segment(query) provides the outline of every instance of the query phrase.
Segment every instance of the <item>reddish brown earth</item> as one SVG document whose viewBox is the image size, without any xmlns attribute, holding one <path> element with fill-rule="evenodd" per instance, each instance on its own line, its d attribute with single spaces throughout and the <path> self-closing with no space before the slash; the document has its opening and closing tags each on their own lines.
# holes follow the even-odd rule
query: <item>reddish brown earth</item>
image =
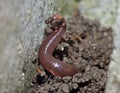
<svg viewBox="0 0 120 93">
<path fill-rule="evenodd" d="M 81 16 L 71 16 L 73 17 L 67 19 L 67 30 L 63 37 L 63 38 L 54 52 L 54 56 L 59 59 L 62 60 L 67 63 L 75 66 L 79 68 L 80 69 L 80 73 L 77 74 L 72 77 L 67 76 L 67 77 L 62 78 L 51 75 L 51 74 L 42 68 L 43 72 L 42 74 L 38 74 L 33 77 L 32 85 L 31 86 L 28 90 L 28 93 L 104 93 L 107 77 L 107 73 L 108 67 L 110 60 L 110 54 L 112 53 L 113 47 L 112 29 L 111 28 L 107 28 L 101 27 L 100 23 L 97 21 L 93 21 L 86 19 Z M 46 34 L 47 35 L 50 33 L 47 29 Z M 39 65 L 40 69 L 42 67 L 40 63 Z"/>
</svg>

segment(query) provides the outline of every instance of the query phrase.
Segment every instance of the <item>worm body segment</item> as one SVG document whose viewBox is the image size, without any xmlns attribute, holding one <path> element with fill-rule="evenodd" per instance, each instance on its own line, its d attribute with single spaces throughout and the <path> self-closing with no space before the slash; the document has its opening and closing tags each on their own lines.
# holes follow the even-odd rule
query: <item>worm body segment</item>
<svg viewBox="0 0 120 93">
<path fill-rule="evenodd" d="M 41 64 L 45 67 L 46 70 L 56 76 L 64 77 L 65 76 L 72 76 L 80 71 L 79 70 L 79 69 L 74 67 L 74 66 L 71 65 L 61 61 L 52 56 L 52 54 L 54 51 L 56 47 L 60 41 L 62 37 L 62 36 L 66 30 L 66 23 L 63 17 L 59 15 L 55 15 L 51 17 L 46 20 L 46 24 L 50 24 L 51 25 L 51 29 L 55 31 L 52 31 L 48 37 L 43 41 L 39 49 L 39 56 Z"/>
</svg>

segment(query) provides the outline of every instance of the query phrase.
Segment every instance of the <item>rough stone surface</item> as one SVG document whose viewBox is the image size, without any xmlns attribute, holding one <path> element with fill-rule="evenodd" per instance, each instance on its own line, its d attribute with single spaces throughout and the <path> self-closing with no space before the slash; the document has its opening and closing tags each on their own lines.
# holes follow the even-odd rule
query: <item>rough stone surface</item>
<svg viewBox="0 0 120 93">
<path fill-rule="evenodd" d="M 113 52 L 111 56 L 111 62 L 109 66 L 109 67 L 108 82 L 106 88 L 106 93 L 120 93 L 120 8 L 119 6 L 118 12 L 118 16 L 117 16 L 115 25 L 113 27 L 114 33 L 113 31 L 114 41 L 114 48 Z"/>
<path fill-rule="evenodd" d="M 115 22 L 117 14 L 117 10 L 119 6 L 120 2 L 120 0 L 81 0 L 79 5 L 81 13 L 86 17 L 92 19 L 99 19 L 100 23 L 104 26 L 112 26 Z"/>
<path fill-rule="evenodd" d="M 30 78 L 32 74 L 34 71 L 33 67 L 31 64 L 31 63 L 35 58 L 33 57 L 37 57 L 37 53 L 36 52 L 41 41 L 43 37 L 44 30 L 45 24 L 44 26 L 44 21 L 49 15 L 53 13 L 52 2 L 53 4 L 54 0 L 1 0 L 0 3 L 0 28 L 1 32 L 0 37 L 0 80 L 0 93 L 17 93 L 21 91 L 21 90 L 25 90 L 26 86 L 25 88 L 24 82 L 30 81 Z M 24 63 L 27 63 L 27 65 L 24 65 Z M 23 68 L 24 66 L 24 70 Z"/>
</svg>

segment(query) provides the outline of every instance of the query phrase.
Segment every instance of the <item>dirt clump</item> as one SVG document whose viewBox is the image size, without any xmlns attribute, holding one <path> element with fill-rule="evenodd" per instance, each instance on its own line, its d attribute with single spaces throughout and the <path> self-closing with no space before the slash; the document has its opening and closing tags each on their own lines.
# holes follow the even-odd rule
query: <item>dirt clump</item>
<svg viewBox="0 0 120 93">
<path fill-rule="evenodd" d="M 31 91 L 30 93 L 77 93 L 104 93 L 107 77 L 107 73 L 108 67 L 110 60 L 110 56 L 112 52 L 113 48 L 113 42 L 112 33 L 112 29 L 110 28 L 101 27 L 100 23 L 97 21 L 96 20 L 92 21 L 84 18 L 85 17 L 79 16 L 73 16 L 67 19 L 67 30 L 58 46 L 57 47 L 53 54 L 55 57 L 67 63 L 77 67 L 80 69 L 80 73 L 77 74 L 72 77 L 67 76 L 63 78 L 51 75 L 50 73 L 43 69 L 43 72 L 45 72 L 45 74 L 36 74 L 34 78 L 33 77 L 32 85 L 30 89 Z M 49 32 L 50 31 L 48 31 L 47 36 Z"/>
</svg>

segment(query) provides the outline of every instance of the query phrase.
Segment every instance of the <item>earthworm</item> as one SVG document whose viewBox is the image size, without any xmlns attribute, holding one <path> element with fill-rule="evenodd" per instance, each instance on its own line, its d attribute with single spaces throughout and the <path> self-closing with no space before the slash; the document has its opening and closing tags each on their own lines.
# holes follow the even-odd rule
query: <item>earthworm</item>
<svg viewBox="0 0 120 93">
<path fill-rule="evenodd" d="M 71 65 L 61 61 L 62 60 L 57 59 L 52 55 L 56 47 L 62 38 L 62 36 L 66 30 L 66 24 L 65 20 L 61 15 L 57 14 L 53 15 L 53 16 L 48 18 L 45 22 L 47 24 L 48 24 L 53 31 L 48 36 L 42 43 L 40 46 L 38 55 L 40 60 L 41 65 L 49 72 L 53 74 L 55 76 L 63 77 L 66 76 L 72 76 L 80 71 L 79 70 L 79 69 Z"/>
</svg>

